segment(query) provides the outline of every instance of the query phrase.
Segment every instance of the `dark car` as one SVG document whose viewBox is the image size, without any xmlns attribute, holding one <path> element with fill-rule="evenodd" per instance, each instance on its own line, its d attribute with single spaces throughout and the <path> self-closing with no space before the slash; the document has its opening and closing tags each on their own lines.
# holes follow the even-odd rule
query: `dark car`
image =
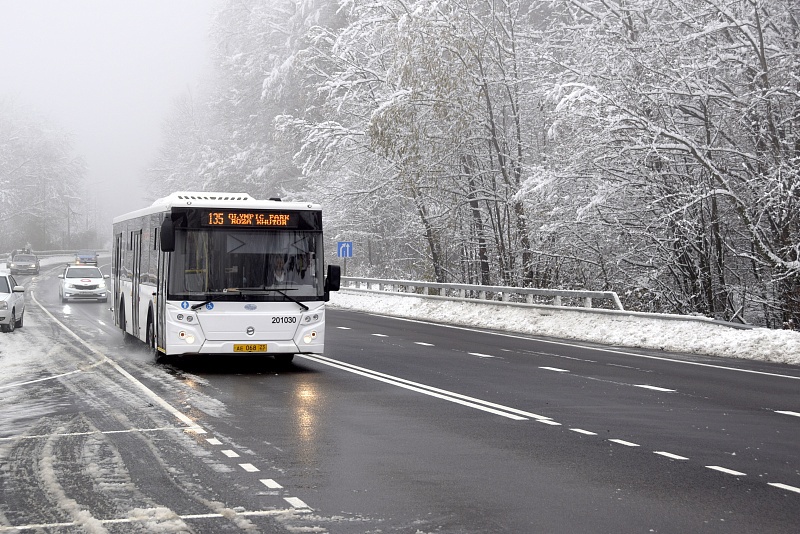
<svg viewBox="0 0 800 534">
<path fill-rule="evenodd" d="M 98 256 L 96 252 L 92 250 L 80 250 L 76 253 L 75 260 L 75 264 L 86 264 L 97 265 L 98 261 Z"/>
<path fill-rule="evenodd" d="M 12 275 L 17 274 L 39 274 L 40 270 L 40 263 L 38 257 L 33 254 L 17 254 L 12 259 L 9 266 L 10 272 Z"/>
</svg>

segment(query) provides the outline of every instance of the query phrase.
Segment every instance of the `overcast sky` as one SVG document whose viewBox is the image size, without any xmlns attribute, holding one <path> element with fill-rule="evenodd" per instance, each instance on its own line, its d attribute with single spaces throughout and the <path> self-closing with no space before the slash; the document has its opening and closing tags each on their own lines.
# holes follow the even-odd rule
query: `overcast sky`
<svg viewBox="0 0 800 534">
<path fill-rule="evenodd" d="M 162 121 L 170 111 L 174 99 L 185 91 L 194 89 L 210 69 L 210 41 L 208 37 L 213 12 L 222 2 L 216 0 L 0 0 L 0 98 L 9 96 L 24 107 L 31 108 L 73 136 L 73 147 L 86 161 L 88 168 L 87 180 L 102 200 L 108 218 L 146 205 L 141 196 L 140 178 L 159 150 Z"/>
</svg>

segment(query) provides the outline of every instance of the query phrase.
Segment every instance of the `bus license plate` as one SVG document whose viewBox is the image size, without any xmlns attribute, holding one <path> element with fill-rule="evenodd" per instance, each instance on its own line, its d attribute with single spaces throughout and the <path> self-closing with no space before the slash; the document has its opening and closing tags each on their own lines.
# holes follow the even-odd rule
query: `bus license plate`
<svg viewBox="0 0 800 534">
<path fill-rule="evenodd" d="M 234 352 L 243 352 L 247 353 L 258 352 L 267 352 L 267 344 L 234 344 Z"/>
</svg>

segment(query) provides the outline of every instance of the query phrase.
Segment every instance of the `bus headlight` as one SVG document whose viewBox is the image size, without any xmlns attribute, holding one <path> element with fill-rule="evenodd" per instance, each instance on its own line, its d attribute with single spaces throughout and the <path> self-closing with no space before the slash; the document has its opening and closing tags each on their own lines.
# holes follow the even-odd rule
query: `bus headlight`
<svg viewBox="0 0 800 534">
<path fill-rule="evenodd" d="M 306 344 L 310 344 L 316 337 L 317 335 L 316 331 L 312 331 L 304 335 L 303 340 Z"/>
<path fill-rule="evenodd" d="M 188 343 L 186 344 L 193 344 L 195 340 L 195 339 L 194 335 L 185 331 L 180 331 L 178 334 L 179 338 L 182 339 Z"/>
</svg>

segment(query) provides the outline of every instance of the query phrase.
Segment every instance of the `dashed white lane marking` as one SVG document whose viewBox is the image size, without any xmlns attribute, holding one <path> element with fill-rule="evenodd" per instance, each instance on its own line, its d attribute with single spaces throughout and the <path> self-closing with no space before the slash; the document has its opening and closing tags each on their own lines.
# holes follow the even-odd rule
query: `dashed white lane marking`
<svg viewBox="0 0 800 534">
<path fill-rule="evenodd" d="M 260 470 L 256 467 L 253 465 L 249 463 L 243 463 L 238 465 L 243 469 L 248 472 L 259 472 Z"/>
<path fill-rule="evenodd" d="M 610 439 L 607 441 L 609 441 L 630 447 L 638 447 L 641 446 L 635 443 L 634 443 L 619 439 Z"/>
<path fill-rule="evenodd" d="M 786 415 L 794 416 L 796 417 L 800 417 L 800 413 L 791 411 L 780 411 L 776 410 L 775 413 Z"/>
<path fill-rule="evenodd" d="M 351 328 L 347 327 L 343 327 L 339 326 L 341 327 L 336 327 L 337 329 L 346 330 L 351 330 Z"/>
<path fill-rule="evenodd" d="M 654 454 L 660 455 L 669 458 L 677 460 L 688 460 L 688 458 L 667 452 L 661 451 L 654 451 Z"/>
<path fill-rule="evenodd" d="M 494 356 L 486 354 L 480 353 L 470 352 L 467 354 L 483 358 L 494 358 Z"/>
<path fill-rule="evenodd" d="M 220 445 L 223 443 L 220 441 L 216 438 L 207 438 L 207 442 L 212 445 Z"/>
<path fill-rule="evenodd" d="M 587 435 L 597 435 L 597 433 L 582 429 L 578 428 L 570 428 L 571 431 L 582 434 Z"/>
<path fill-rule="evenodd" d="M 372 336 L 379 337 L 388 337 L 387 335 L 374 333 L 375 334 L 371 334 Z"/>
<path fill-rule="evenodd" d="M 635 384 L 632 386 L 637 387 L 656 391 L 667 392 L 676 392 L 677 390 L 659 387 L 656 386 Z"/>
<path fill-rule="evenodd" d="M 800 493 L 800 488 L 780 483 L 768 483 L 768 485 L 782 489 L 798 493 Z"/>
<path fill-rule="evenodd" d="M 285 497 L 284 500 L 288 503 L 294 508 L 301 509 L 311 509 L 308 505 L 300 499 L 295 497 Z"/>
<path fill-rule="evenodd" d="M 571 371 L 564 369 L 552 367 L 539 367 L 540 369 L 553 371 L 558 372 L 568 373 Z"/>
<path fill-rule="evenodd" d="M 221 452 L 226 456 L 229 458 L 235 458 L 240 457 L 240 455 L 234 451 L 232 450 L 222 450 Z"/>
<path fill-rule="evenodd" d="M 434 346 L 433 344 L 424 342 L 414 342 L 415 344 L 423 346 Z"/>
<path fill-rule="evenodd" d="M 369 315 L 381 317 L 387 317 L 395 320 L 428 325 L 444 328 L 484 334 L 536 342 L 544 344 L 572 347 L 599 352 L 618 354 L 639 358 L 688 365 L 767 376 L 778 378 L 796 380 L 800 381 L 800 376 L 797 376 L 738 368 L 700 362 L 648 355 L 611 348 L 590 347 L 576 343 L 548 340 L 522 334 L 508 333 L 486 330 L 474 327 L 441 324 L 423 320 L 389 316 L 373 313 Z M 505 352 L 513 352 L 508 349 L 499 349 Z"/>
<path fill-rule="evenodd" d="M 284 487 L 275 481 L 276 480 L 270 479 L 261 479 L 260 482 L 267 487 L 271 489 L 281 489 Z"/>
<path fill-rule="evenodd" d="M 746 476 L 746 473 L 740 472 L 722 467 L 718 466 L 704 466 L 710 469 L 715 470 L 724 473 L 737 476 Z"/>
<path fill-rule="evenodd" d="M 556 421 L 545 419 L 539 419 L 538 422 L 549 425 L 554 426 L 561 426 L 561 423 L 556 422 Z"/>
</svg>

